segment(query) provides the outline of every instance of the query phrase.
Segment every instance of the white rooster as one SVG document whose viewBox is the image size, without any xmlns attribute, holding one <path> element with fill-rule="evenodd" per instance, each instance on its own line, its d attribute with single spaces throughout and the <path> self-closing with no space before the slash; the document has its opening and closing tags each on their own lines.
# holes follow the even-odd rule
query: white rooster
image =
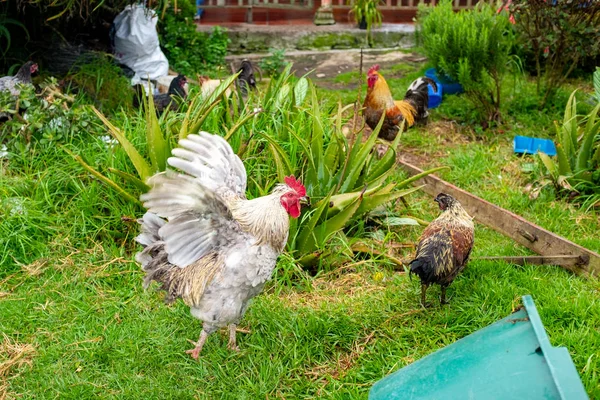
<svg viewBox="0 0 600 400">
<path fill-rule="evenodd" d="M 167 171 L 150 177 L 151 190 L 140 197 L 148 211 L 140 221 L 142 232 L 136 239 L 145 248 L 135 256 L 146 273 L 144 286 L 148 287 L 152 280 L 161 283 L 168 303 L 180 298 L 190 307 L 193 316 L 204 322 L 196 347 L 186 352 L 197 359 L 209 335 L 220 327 L 229 326 L 229 348 L 237 351 L 236 326 L 244 315 L 250 300 L 261 292 L 266 281 L 270 279 L 278 257 L 286 245 L 289 228 L 289 217 L 298 218 L 301 212 L 301 203 L 306 200 L 306 191 L 303 185 L 293 177 L 287 177 L 284 184 L 277 185 L 269 195 L 247 201 L 245 194 L 247 177 L 243 163 L 223 138 L 204 132 L 181 140 L 167 163 L 183 172 Z"/>
</svg>

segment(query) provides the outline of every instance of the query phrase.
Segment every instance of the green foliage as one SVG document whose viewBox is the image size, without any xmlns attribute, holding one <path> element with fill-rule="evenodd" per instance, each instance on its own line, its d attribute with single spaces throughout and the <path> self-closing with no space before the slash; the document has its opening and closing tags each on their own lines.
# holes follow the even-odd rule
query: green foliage
<svg viewBox="0 0 600 400">
<path fill-rule="evenodd" d="M 378 141 L 377 136 L 380 126 L 374 130 L 366 142 L 362 142 L 363 130 L 352 140 L 348 140 L 342 132 L 342 116 L 344 109 L 340 104 L 336 113 L 327 118 L 323 117 L 314 88 L 311 88 L 311 113 L 313 120 L 311 135 L 304 138 L 290 131 L 305 156 L 301 165 L 303 181 L 312 202 L 311 213 L 307 214 L 300 224 L 292 226 L 288 248 L 304 266 L 316 263 L 320 257 L 332 253 L 330 238 L 345 227 L 354 225 L 360 217 L 384 204 L 410 194 L 419 188 L 404 189 L 416 179 L 409 179 L 399 183 L 383 184 L 395 169 L 396 151 L 401 135 L 398 135 L 385 154 L 380 159 L 375 156 L 374 148 Z M 286 155 L 272 144 L 271 149 L 275 157 L 280 157 L 285 160 Z M 322 124 L 323 119 L 336 121 L 332 129 L 328 129 Z M 282 165 L 291 164 L 288 160 Z"/>
<path fill-rule="evenodd" d="M 600 55 L 600 41 L 598 37 L 598 26 L 600 26 L 600 2 L 581 0 L 558 0 L 554 1 L 538 0 L 513 0 L 510 7 L 510 11 L 516 22 L 517 31 L 520 39 L 520 46 L 526 50 L 527 54 L 532 56 L 535 65 L 534 70 L 538 85 L 538 92 L 541 108 L 556 93 L 556 89 L 562 85 L 581 61 L 588 57 L 592 59 Z"/>
<path fill-rule="evenodd" d="M 11 47 L 11 32 L 9 27 L 16 27 L 20 28 L 21 32 L 19 33 L 24 33 L 29 40 L 29 33 L 25 25 L 17 20 L 10 18 L 5 14 L 0 14 L 0 51 L 3 57 L 7 54 Z"/>
<path fill-rule="evenodd" d="M 261 70 L 268 76 L 275 78 L 277 78 L 288 63 L 285 62 L 285 49 L 269 49 L 269 56 L 265 57 L 259 62 L 259 66 Z"/>
<path fill-rule="evenodd" d="M 102 172 L 91 166 L 81 157 L 66 149 L 82 166 L 100 180 L 112 188 L 126 200 L 141 205 L 138 199 L 139 194 L 150 189 L 146 184 L 147 179 L 156 173 L 166 170 L 167 160 L 178 139 L 183 139 L 189 134 L 198 133 L 207 115 L 222 99 L 222 95 L 238 75 L 232 75 L 218 86 L 211 96 L 205 99 L 198 93 L 190 102 L 184 117 L 167 113 L 159 119 L 156 114 L 152 94 L 147 97 L 144 108 L 144 118 L 135 118 L 129 132 L 124 132 L 109 121 L 101 112 L 94 108 L 93 110 L 107 128 L 109 133 L 122 147 L 135 170 L 134 174 L 127 171 L 111 168 L 103 168 Z M 128 138 L 143 135 L 145 142 L 145 157 Z M 177 131 L 174 125 L 175 119 L 181 121 Z M 117 176 L 119 181 L 124 183 L 117 183 Z"/>
<path fill-rule="evenodd" d="M 349 0 L 352 6 L 348 14 L 352 15 L 356 23 L 360 25 L 364 21 L 366 24 L 366 36 L 367 42 L 371 47 L 371 31 L 374 26 L 380 26 L 382 22 L 382 13 L 378 10 L 377 6 L 383 2 L 380 0 Z"/>
<path fill-rule="evenodd" d="M 227 47 L 230 41 L 224 28 L 216 26 L 209 34 L 197 31 L 195 23 L 188 19 L 182 20 L 167 13 L 161 22 L 160 37 L 161 45 L 169 61 L 171 68 L 180 73 L 190 76 L 201 73 L 206 73 L 224 65 L 224 58 L 227 52 Z"/>
<path fill-rule="evenodd" d="M 107 54 L 99 53 L 79 60 L 74 66 L 72 72 L 67 78 L 70 85 L 70 90 L 81 92 L 90 98 L 97 107 L 107 113 L 113 113 L 122 107 L 126 109 L 131 108 L 133 96 L 133 93 L 129 79 L 125 77 L 120 68 L 113 61 L 113 57 Z"/>
<path fill-rule="evenodd" d="M 40 95 L 36 95 L 34 88 L 30 86 L 22 86 L 20 94 L 16 99 L 11 96 L 9 92 L 0 92 L 0 111 L 7 114 L 10 119 L 0 125 L 0 142 L 6 146 L 8 150 L 17 154 L 26 154 L 29 150 L 35 151 L 42 147 L 54 146 L 58 143 L 63 143 L 81 135 L 86 132 L 100 132 L 96 127 L 96 120 L 89 110 L 84 106 L 70 106 L 74 100 L 68 96 L 62 95 L 56 88 L 56 82 L 53 78 L 41 84 L 43 90 Z"/>
<path fill-rule="evenodd" d="M 600 103 L 600 67 L 596 67 L 596 70 L 593 75 L 594 95 L 595 99 L 597 103 Z"/>
<path fill-rule="evenodd" d="M 597 140 L 597 136 L 600 131 L 600 120 L 598 116 L 600 109 L 600 102 L 585 118 L 579 119 L 577 113 L 577 102 L 573 91 L 566 108 L 562 124 L 555 122 L 556 134 L 557 161 L 552 159 L 544 153 L 539 153 L 540 159 L 549 172 L 552 182 L 559 193 L 563 191 L 571 192 L 575 190 L 584 193 L 590 193 L 600 194 L 600 141 Z"/>
<path fill-rule="evenodd" d="M 436 6 L 427 6 L 420 4 L 418 15 L 419 28 L 425 52 L 431 62 L 441 73 L 459 82 L 464 88 L 467 95 L 478 109 L 484 118 L 490 121 L 500 120 L 501 94 L 502 80 L 508 66 L 513 39 L 512 28 L 506 13 L 498 13 L 488 4 L 481 2 L 472 10 L 454 12 L 452 0 L 443 0 Z"/>
</svg>

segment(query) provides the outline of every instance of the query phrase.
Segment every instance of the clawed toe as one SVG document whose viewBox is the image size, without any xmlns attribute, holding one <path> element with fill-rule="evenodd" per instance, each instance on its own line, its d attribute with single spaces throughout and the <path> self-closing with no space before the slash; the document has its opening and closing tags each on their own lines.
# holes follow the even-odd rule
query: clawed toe
<svg viewBox="0 0 600 400">
<path fill-rule="evenodd" d="M 190 354 L 193 359 L 197 360 L 199 357 L 200 351 L 201 349 L 197 347 L 194 348 L 186 351 L 187 354 Z"/>
</svg>

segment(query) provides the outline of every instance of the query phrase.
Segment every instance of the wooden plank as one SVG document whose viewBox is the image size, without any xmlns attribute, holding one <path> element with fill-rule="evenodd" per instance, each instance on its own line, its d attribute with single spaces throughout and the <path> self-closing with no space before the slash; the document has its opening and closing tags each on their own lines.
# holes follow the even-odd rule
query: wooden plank
<svg viewBox="0 0 600 400">
<path fill-rule="evenodd" d="M 584 265 L 590 261 L 583 258 L 585 257 L 570 255 L 561 255 L 557 256 L 503 256 L 481 257 L 475 257 L 474 260 L 481 260 L 504 261 L 511 264 L 522 265 L 528 264 L 535 265 L 552 265 L 566 267 L 573 267 L 577 265 Z"/>
<path fill-rule="evenodd" d="M 587 275 L 600 275 L 600 255 L 592 251 L 574 243 L 526 220 L 522 217 L 478 197 L 451 184 L 433 175 L 430 175 L 414 183 L 420 185 L 425 185 L 423 190 L 434 197 L 441 192 L 449 194 L 459 200 L 467 212 L 479 222 L 514 240 L 520 244 L 543 256 L 549 256 L 570 255 L 580 257 L 583 263 L 562 266 L 576 273 Z M 412 176 L 423 172 L 423 170 L 401 159 L 398 163 Z"/>
</svg>

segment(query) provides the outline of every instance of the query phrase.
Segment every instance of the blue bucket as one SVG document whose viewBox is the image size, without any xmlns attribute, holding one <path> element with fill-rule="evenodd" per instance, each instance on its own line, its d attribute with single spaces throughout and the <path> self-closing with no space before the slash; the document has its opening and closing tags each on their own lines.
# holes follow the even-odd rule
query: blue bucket
<svg viewBox="0 0 600 400">
<path fill-rule="evenodd" d="M 544 153 L 550 156 L 553 156 L 557 154 L 555 145 L 553 141 L 548 139 L 543 139 L 521 136 L 515 136 L 513 142 L 514 153 L 527 154 L 535 154 L 539 151 Z"/>
<path fill-rule="evenodd" d="M 435 92 L 430 84 L 428 84 L 428 94 L 429 98 L 428 103 L 428 108 L 432 109 L 437 107 L 441 104 L 443 91 L 442 89 L 442 85 L 441 84 L 437 84 L 437 92 Z"/>
<path fill-rule="evenodd" d="M 439 74 L 435 68 L 430 68 L 425 71 L 425 76 L 435 80 L 438 85 L 443 87 L 443 93 L 448 94 L 454 94 L 463 93 L 464 91 L 463 87 L 457 82 L 443 75 Z"/>
</svg>

